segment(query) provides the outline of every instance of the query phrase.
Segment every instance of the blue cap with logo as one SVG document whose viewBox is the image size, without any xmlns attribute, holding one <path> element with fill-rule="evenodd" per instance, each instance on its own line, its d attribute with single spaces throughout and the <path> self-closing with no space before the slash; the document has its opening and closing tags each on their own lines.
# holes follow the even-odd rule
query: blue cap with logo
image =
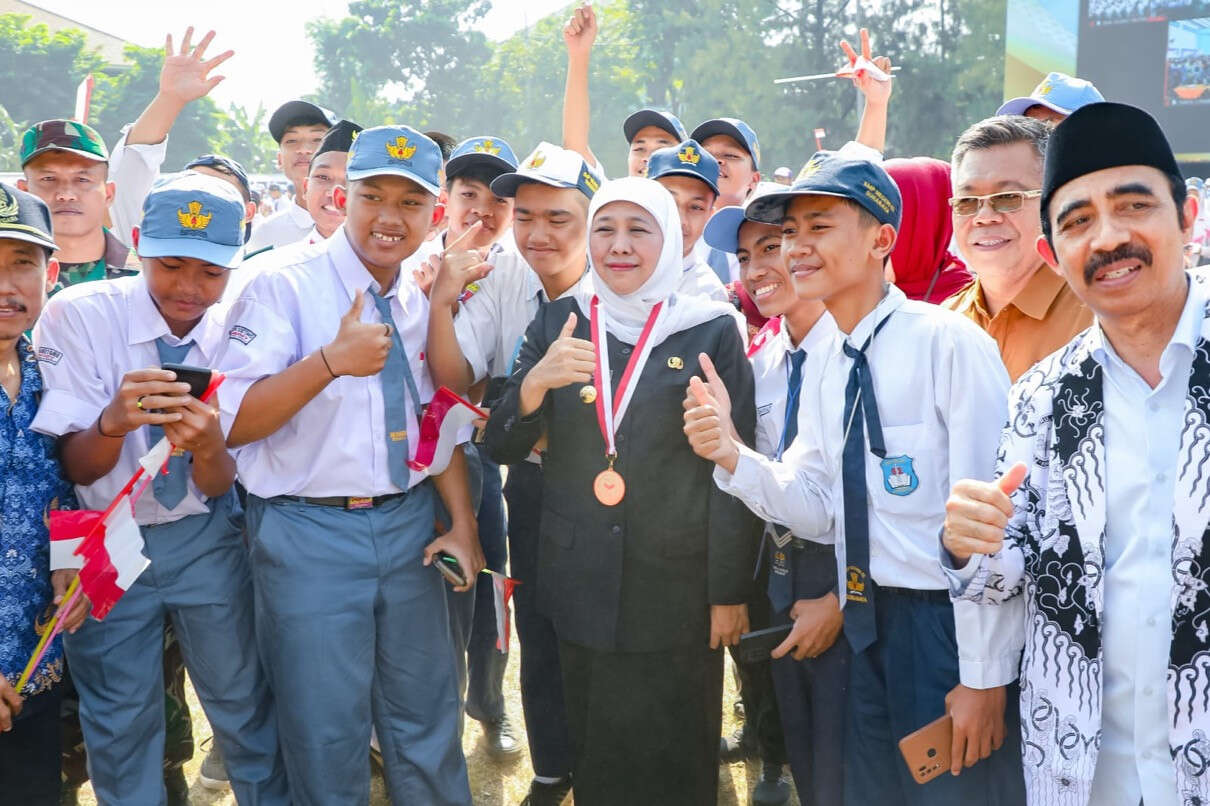
<svg viewBox="0 0 1210 806">
<path fill-rule="evenodd" d="M 703 142 L 712 136 L 725 135 L 732 138 L 746 150 L 753 160 L 754 170 L 759 170 L 760 154 L 759 142 L 753 129 L 742 120 L 735 118 L 718 118 L 705 121 L 694 129 L 690 136 L 699 142 Z"/>
<path fill-rule="evenodd" d="M 658 149 L 650 154 L 647 164 L 646 176 L 651 179 L 674 175 L 688 176 L 706 183 L 717 197 L 719 192 L 718 187 L 719 168 L 718 163 L 712 155 L 704 150 L 696 140 L 688 139 L 675 146 Z"/>
<path fill-rule="evenodd" d="M 502 174 L 491 183 L 492 192 L 501 197 L 515 197 L 519 187 L 526 183 L 538 183 L 557 188 L 575 188 L 591 199 L 604 180 L 583 158 L 579 153 L 544 141 L 540 143 L 520 165 L 516 171 Z"/>
<path fill-rule="evenodd" d="M 240 195 L 231 184 L 215 177 L 192 172 L 184 172 L 174 177 L 162 180 L 155 185 L 144 200 L 137 250 L 140 257 L 183 257 L 194 258 L 228 268 L 234 268 L 242 263 L 244 250 L 244 203 Z"/>
<path fill-rule="evenodd" d="M 410 179 L 435 196 L 439 194 L 442 181 L 442 154 L 438 145 L 431 139 L 417 130 L 408 126 L 393 125 L 375 127 L 363 130 L 352 143 L 349 153 L 346 175 L 349 182 L 376 176 L 391 175 Z"/>
<path fill-rule="evenodd" d="M 624 135 L 627 143 L 631 143 L 642 129 L 649 126 L 654 126 L 668 133 L 680 141 L 687 139 L 687 133 L 681 121 L 672 113 L 650 108 L 645 108 L 637 111 L 628 116 L 623 124 Z"/>
<path fill-rule="evenodd" d="M 515 154 L 508 143 L 501 138 L 490 136 L 479 136 L 466 139 L 454 148 L 446 165 L 446 180 L 452 179 L 472 166 L 479 165 L 495 170 L 499 174 L 515 171 L 519 165 Z"/>
<path fill-rule="evenodd" d="M 867 160 L 844 157 L 835 152 L 821 151 L 813 156 L 800 173 L 795 183 L 788 189 L 766 195 L 752 201 L 745 210 L 746 219 L 780 225 L 789 202 L 797 196 L 820 195 L 849 199 L 868 211 L 881 224 L 889 224 L 898 229 L 901 221 L 902 201 L 900 192 L 894 181 L 881 166 Z"/>
<path fill-rule="evenodd" d="M 1064 115 L 1069 115 L 1077 109 L 1088 104 L 1105 101 L 1104 97 L 1091 82 L 1057 72 L 1051 72 L 1035 88 L 1029 96 L 1014 98 L 1004 103 L 997 111 L 997 115 L 1023 115 L 1031 106 L 1040 105 Z"/>
<path fill-rule="evenodd" d="M 784 191 L 786 186 L 778 183 L 761 181 L 757 184 L 742 206 L 727 206 L 716 211 L 709 219 L 704 229 L 702 237 L 710 247 L 732 254 L 736 253 L 739 247 L 739 230 L 746 219 L 745 211 L 754 201 L 766 195 Z"/>
</svg>

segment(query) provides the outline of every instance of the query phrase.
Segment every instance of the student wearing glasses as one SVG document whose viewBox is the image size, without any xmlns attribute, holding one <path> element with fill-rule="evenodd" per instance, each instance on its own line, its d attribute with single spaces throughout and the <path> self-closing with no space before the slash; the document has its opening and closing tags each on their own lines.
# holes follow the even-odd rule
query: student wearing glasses
<svg viewBox="0 0 1210 806">
<path fill-rule="evenodd" d="M 952 155 L 953 196 L 950 200 L 955 242 L 975 280 L 941 304 L 970 318 L 996 341 L 1010 378 L 1014 381 L 1035 363 L 1053 352 L 1091 325 L 1092 315 L 1059 274 L 1045 266 L 1034 246 L 1042 230 L 1039 209 L 1045 150 L 1051 127 L 1023 116 L 996 116 L 974 124 L 959 137 Z"/>
</svg>

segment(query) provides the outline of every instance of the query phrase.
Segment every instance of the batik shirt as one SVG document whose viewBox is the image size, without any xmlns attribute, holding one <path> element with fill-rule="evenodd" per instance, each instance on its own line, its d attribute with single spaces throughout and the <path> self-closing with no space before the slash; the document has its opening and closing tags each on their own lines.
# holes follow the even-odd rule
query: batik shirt
<svg viewBox="0 0 1210 806">
<path fill-rule="evenodd" d="M 17 345 L 22 375 L 20 394 L 14 403 L 0 387 L 0 502 L 0 672 L 14 686 L 39 641 L 39 630 L 47 625 L 53 613 L 49 563 L 48 513 L 51 509 L 76 507 L 71 487 L 62 477 L 52 438 L 30 430 L 41 397 L 42 380 L 30 343 L 23 338 Z M 61 679 L 63 660 L 61 641 L 56 638 L 35 670 L 25 693 L 30 695 L 42 692 Z"/>
</svg>

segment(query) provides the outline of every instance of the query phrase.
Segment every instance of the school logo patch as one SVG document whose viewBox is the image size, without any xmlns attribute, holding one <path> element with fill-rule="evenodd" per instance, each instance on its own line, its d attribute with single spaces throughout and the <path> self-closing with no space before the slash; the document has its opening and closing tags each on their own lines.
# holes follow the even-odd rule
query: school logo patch
<svg viewBox="0 0 1210 806">
<path fill-rule="evenodd" d="M 472 147 L 472 151 L 478 153 L 484 153 L 493 155 L 497 155 L 501 152 L 501 147 L 495 144 L 492 139 L 486 139 L 476 144 Z"/>
<path fill-rule="evenodd" d="M 700 155 L 693 146 L 687 144 L 681 151 L 676 154 L 681 164 L 696 165 L 700 162 Z"/>
<path fill-rule="evenodd" d="M 408 138 L 404 136 L 399 136 L 394 143 L 390 142 L 386 143 L 386 150 L 389 157 L 395 160 L 403 161 L 410 160 L 413 156 L 416 150 L 416 145 L 410 143 Z"/>
<path fill-rule="evenodd" d="M 11 223 L 17 221 L 19 212 L 19 205 L 16 197 L 12 195 L 5 189 L 0 186 L 0 222 L 7 223 Z"/>
<path fill-rule="evenodd" d="M 909 495 L 917 489 L 919 481 L 913 465 L 913 459 L 907 455 L 884 458 L 881 462 L 881 466 L 884 478 L 884 486 L 886 491 L 894 495 L 903 496 Z"/>
<path fill-rule="evenodd" d="M 540 151 L 534 151 L 521 168 L 536 169 L 543 165 L 546 160 L 545 155 Z"/>
<path fill-rule="evenodd" d="M 868 598 L 866 594 L 866 572 L 857 565 L 849 565 L 846 570 L 846 600 L 862 603 L 868 602 Z"/>
<path fill-rule="evenodd" d="M 62 352 L 46 346 L 40 346 L 37 351 L 37 357 L 39 361 L 53 365 L 57 365 L 63 356 Z"/>
<path fill-rule="evenodd" d="M 189 234 L 206 228 L 211 221 L 213 213 L 207 213 L 203 214 L 201 201 L 190 201 L 185 210 L 178 209 L 177 215 L 182 228 L 183 234 Z"/>
<path fill-rule="evenodd" d="M 758 407 L 757 414 L 758 418 L 762 418 L 768 415 L 771 411 L 773 407 L 773 403 L 769 403 Z"/>
<path fill-rule="evenodd" d="M 243 326 L 236 325 L 229 333 L 229 338 L 238 341 L 247 346 L 256 336 L 255 332 Z"/>
</svg>

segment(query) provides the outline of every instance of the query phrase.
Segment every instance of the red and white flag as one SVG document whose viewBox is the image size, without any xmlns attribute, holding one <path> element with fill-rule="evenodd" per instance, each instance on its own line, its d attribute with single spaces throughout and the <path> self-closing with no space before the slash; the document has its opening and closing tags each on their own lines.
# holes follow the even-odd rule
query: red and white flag
<svg viewBox="0 0 1210 806">
<path fill-rule="evenodd" d="M 99 620 L 104 618 L 150 563 L 143 554 L 144 542 L 133 514 L 133 506 L 129 496 L 123 494 L 107 514 L 99 511 L 54 511 L 50 512 L 51 568 L 79 568 L 80 586 L 91 603 L 91 614 Z"/>
<path fill-rule="evenodd" d="M 500 573 L 487 569 L 487 573 L 491 575 L 493 587 L 493 597 L 497 634 L 497 640 L 496 649 L 502 653 L 507 653 L 510 645 L 511 631 L 511 612 L 510 603 L 515 587 L 519 582 Z"/>
<path fill-rule="evenodd" d="M 407 462 L 410 468 L 417 471 L 427 470 L 432 475 L 440 474 L 446 469 L 457 444 L 469 437 L 469 428 L 474 420 L 487 418 L 488 414 L 454 393 L 446 387 L 441 387 L 436 392 L 421 419 L 415 458 Z"/>
</svg>

